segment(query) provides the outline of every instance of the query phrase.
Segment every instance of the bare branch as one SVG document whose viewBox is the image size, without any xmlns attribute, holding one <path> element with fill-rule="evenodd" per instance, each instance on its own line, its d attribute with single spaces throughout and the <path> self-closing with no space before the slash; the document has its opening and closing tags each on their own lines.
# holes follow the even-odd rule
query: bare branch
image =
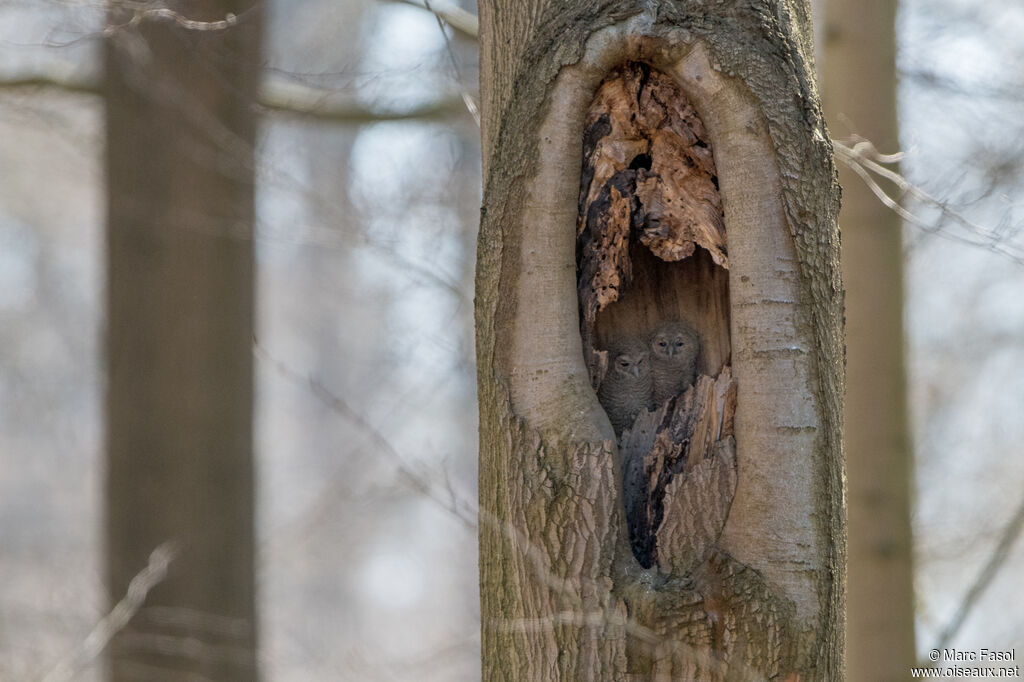
<svg viewBox="0 0 1024 682">
<path fill-rule="evenodd" d="M 438 486 L 414 471 L 387 438 L 347 403 L 314 378 L 304 376 L 273 357 L 254 340 L 254 353 L 284 377 L 298 385 L 306 385 L 319 400 L 369 435 L 382 451 L 394 460 L 400 472 L 406 477 L 416 491 L 426 496 L 461 520 L 468 528 L 476 528 L 476 521 L 500 528 L 510 544 L 522 551 L 544 585 L 554 594 L 563 598 L 563 611 L 549 619 L 520 619 L 489 625 L 505 630 L 551 629 L 559 624 L 570 623 L 583 627 L 605 627 L 610 625 L 623 627 L 630 637 L 650 645 L 667 645 L 672 651 L 695 660 L 712 669 L 724 669 L 724 664 L 687 644 L 656 632 L 638 623 L 634 619 L 615 610 L 614 605 L 603 611 L 585 612 L 582 596 L 590 590 L 580 585 L 578 578 L 560 575 L 551 567 L 549 555 L 510 520 L 503 520 L 485 509 L 478 508 L 475 502 L 459 495 L 446 475 L 443 486 Z M 757 679 L 755 671 L 739 664 L 750 679 Z"/>
<path fill-rule="evenodd" d="M 947 647 L 964 623 L 1009 556 L 1010 550 L 1024 527 L 1024 498 L 1007 524 L 986 563 L 964 596 L 955 613 L 941 633 L 933 648 L 941 650 Z"/>
<path fill-rule="evenodd" d="M 46 675 L 42 678 L 42 682 L 63 682 L 73 679 L 74 675 L 100 655 L 113 637 L 125 627 L 143 604 L 149 592 L 166 578 L 168 567 L 177 555 L 177 550 L 173 543 L 165 542 L 157 547 L 150 555 L 148 563 L 130 582 L 125 595 L 106 616 L 99 621 L 81 644 L 78 649 L 61 661 Z"/>
<path fill-rule="evenodd" d="M 175 11 L 165 7 L 152 8 L 140 3 L 129 3 L 125 2 L 118 5 L 133 10 L 133 17 L 128 21 L 121 24 L 112 24 L 104 28 L 103 36 L 109 36 L 119 31 L 135 27 L 145 21 L 171 21 L 188 30 L 201 31 L 223 31 L 238 24 L 238 16 L 232 13 L 227 13 L 224 19 L 212 21 L 200 21 L 189 18 Z"/>
<path fill-rule="evenodd" d="M 275 358 L 254 340 L 254 352 L 257 358 L 264 362 L 288 380 L 298 385 L 306 384 L 315 397 L 328 407 L 369 436 L 378 447 L 393 460 L 400 474 L 404 476 L 413 489 L 422 494 L 458 519 L 469 529 L 476 528 L 476 506 L 474 502 L 457 494 L 451 487 L 450 482 L 446 480 L 444 490 L 438 490 L 436 486 L 422 474 L 417 473 L 404 457 L 377 428 L 370 423 L 346 401 L 312 376 L 304 377 L 283 362 Z"/>
<path fill-rule="evenodd" d="M 423 0 L 425 7 L 434 13 L 443 38 L 445 42 L 446 50 L 450 58 L 455 79 L 465 106 L 479 128 L 481 124 L 481 118 L 478 104 L 462 84 L 462 79 L 459 67 L 450 41 L 447 34 L 444 30 L 443 20 L 441 15 L 435 11 L 429 0 Z"/>
<path fill-rule="evenodd" d="M 366 124 L 387 121 L 414 120 L 438 120 L 451 119 L 466 108 L 465 95 L 449 96 L 424 105 L 407 109 L 391 110 L 364 106 L 340 96 L 337 92 L 301 85 L 279 77 L 272 77 L 265 80 L 261 87 L 258 105 L 269 111 L 290 115 L 343 124 Z M 9 90 L 54 89 L 72 93 L 103 96 L 102 85 L 93 79 L 59 66 L 44 72 L 0 80 L 0 89 Z"/>
<path fill-rule="evenodd" d="M 1000 100 L 1016 104 L 1024 102 L 1024 98 L 1019 88 L 1008 87 L 989 82 L 981 82 L 973 80 L 969 83 L 963 83 L 956 79 L 932 70 L 918 69 L 914 70 L 899 70 L 900 79 L 914 80 L 924 86 L 944 91 L 961 96 L 976 99 L 980 97 L 995 100 Z"/>
<path fill-rule="evenodd" d="M 97 95 L 101 94 L 99 85 L 91 80 L 86 78 L 77 77 L 68 73 L 63 73 L 58 70 L 51 73 L 47 73 L 21 76 L 0 80 L 0 89 L 54 89 L 76 94 Z"/>
<path fill-rule="evenodd" d="M 280 78 L 270 78 L 263 81 L 258 104 L 268 110 L 285 114 L 347 124 L 362 124 L 413 119 L 420 120 L 434 120 L 449 119 L 459 114 L 463 109 L 462 97 L 449 96 L 412 109 L 392 110 L 365 107 L 339 95 L 335 92 L 303 85 Z"/>
<path fill-rule="evenodd" d="M 881 155 L 870 141 L 857 137 L 852 147 L 836 140 L 832 140 L 836 156 L 860 177 L 880 201 L 908 222 L 926 231 L 951 240 L 986 249 L 1004 256 L 1017 263 L 1024 265 L 1024 248 L 1009 241 L 1016 230 L 1009 233 L 990 229 L 971 220 L 948 205 L 908 181 L 905 177 L 883 165 L 898 162 L 903 154 Z M 929 222 L 900 205 L 899 201 L 888 194 L 876 180 L 875 176 L 893 183 L 899 191 L 899 196 L 910 196 L 922 204 L 939 210 L 942 217 L 963 229 L 969 236 L 944 229 L 943 221 Z"/>
<path fill-rule="evenodd" d="M 478 18 L 473 14 L 457 6 L 443 1 L 429 0 L 422 2 L 415 0 L 392 0 L 392 1 L 417 7 L 431 12 L 455 30 L 466 37 L 474 40 L 478 39 L 478 29 L 479 25 Z"/>
</svg>

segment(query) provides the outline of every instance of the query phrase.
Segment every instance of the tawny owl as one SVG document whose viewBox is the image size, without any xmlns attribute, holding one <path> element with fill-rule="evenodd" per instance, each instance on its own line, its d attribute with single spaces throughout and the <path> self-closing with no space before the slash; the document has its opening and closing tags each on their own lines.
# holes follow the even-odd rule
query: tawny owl
<svg viewBox="0 0 1024 682">
<path fill-rule="evenodd" d="M 700 337 L 694 329 L 684 322 L 666 322 L 655 328 L 650 337 L 651 365 L 654 383 L 653 396 L 655 405 L 659 405 L 670 398 L 681 393 L 695 382 L 697 365 L 701 350 Z"/>
<path fill-rule="evenodd" d="M 609 350 L 609 365 L 598 392 L 599 401 L 606 412 L 617 435 L 631 426 L 640 411 L 650 406 L 654 387 L 649 353 L 644 343 L 638 339 L 628 339 L 613 345 Z"/>
</svg>

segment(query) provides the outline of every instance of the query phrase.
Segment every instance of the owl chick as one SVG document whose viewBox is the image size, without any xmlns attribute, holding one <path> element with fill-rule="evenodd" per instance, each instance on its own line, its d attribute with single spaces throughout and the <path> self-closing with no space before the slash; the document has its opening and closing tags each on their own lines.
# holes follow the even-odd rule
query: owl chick
<svg viewBox="0 0 1024 682">
<path fill-rule="evenodd" d="M 701 348 L 699 336 L 693 328 L 682 322 L 669 322 L 659 325 L 650 336 L 651 367 L 653 376 L 653 397 L 655 405 L 659 405 L 670 398 L 681 393 L 695 382 L 697 364 Z"/>
<path fill-rule="evenodd" d="M 639 340 L 629 339 L 614 345 L 609 351 L 610 364 L 598 392 L 599 401 L 607 414 L 617 435 L 632 425 L 639 412 L 650 405 L 654 386 L 649 353 L 644 343 Z"/>
</svg>

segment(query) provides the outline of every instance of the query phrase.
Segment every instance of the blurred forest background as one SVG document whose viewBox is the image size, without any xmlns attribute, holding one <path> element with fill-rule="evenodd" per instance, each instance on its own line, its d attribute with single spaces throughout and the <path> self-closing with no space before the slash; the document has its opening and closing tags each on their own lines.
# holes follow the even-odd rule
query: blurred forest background
<svg viewBox="0 0 1024 682">
<path fill-rule="evenodd" d="M 267 0 L 265 8 L 261 108 L 256 149 L 256 372 L 257 581 L 262 674 L 266 680 L 467 680 L 479 678 L 479 621 L 476 552 L 476 420 L 472 314 L 475 238 L 480 198 L 479 131 L 463 100 L 477 98 L 476 43 L 413 2 L 366 0 Z M 908 193 L 903 204 L 918 220 L 903 224 L 906 351 L 914 474 L 912 510 L 917 648 L 923 656 L 952 624 L 960 621 L 947 644 L 962 649 L 1009 648 L 1024 641 L 1024 542 L 1016 542 L 1024 517 L 1024 245 L 1024 4 L 953 0 L 902 0 L 896 22 L 899 127 L 902 176 L 937 203 Z M 104 462 L 105 188 L 101 45 L 106 20 L 104 3 L 91 0 L 0 0 L 0 625 L 0 680 L 37 680 L 77 650 L 108 608 L 104 582 Z M 86 659 L 73 679 L 99 680 L 103 665 Z M 836 139 L 858 130 L 854 120 L 845 131 L 831 123 Z"/>
</svg>

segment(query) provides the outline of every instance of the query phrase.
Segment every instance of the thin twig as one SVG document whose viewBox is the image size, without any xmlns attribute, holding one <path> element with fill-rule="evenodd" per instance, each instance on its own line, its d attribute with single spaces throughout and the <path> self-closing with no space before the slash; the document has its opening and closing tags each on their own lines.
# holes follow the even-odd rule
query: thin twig
<svg viewBox="0 0 1024 682">
<path fill-rule="evenodd" d="M 150 591 L 165 579 L 170 564 L 178 554 L 174 543 L 166 542 L 157 547 L 150 555 L 147 566 L 134 576 L 130 582 L 125 595 L 110 612 L 99 621 L 75 651 L 61 661 L 47 674 L 42 678 L 42 682 L 64 682 L 73 679 L 74 675 L 99 656 L 114 636 L 124 628 L 141 607 Z"/>
<path fill-rule="evenodd" d="M 476 40 L 478 36 L 479 24 L 477 16 L 457 6 L 444 2 L 431 1 L 425 0 L 421 3 L 414 0 L 391 0 L 401 3 L 428 10 L 455 30 L 468 38 Z"/>
<path fill-rule="evenodd" d="M 1005 563 L 1012 547 L 1024 528 L 1024 498 L 1021 504 L 1004 528 L 999 540 L 981 571 L 962 599 L 956 611 L 939 636 L 933 648 L 939 650 L 947 648 L 1001 568 Z"/>
<path fill-rule="evenodd" d="M 313 377 L 305 377 L 272 356 L 254 340 L 254 351 L 258 357 L 290 381 L 300 385 L 305 384 L 319 400 L 369 435 L 382 451 L 394 460 L 399 470 L 409 479 L 415 489 L 460 519 L 466 526 L 475 528 L 477 517 L 479 522 L 499 529 L 513 548 L 521 552 L 527 564 L 531 565 L 540 584 L 563 599 L 561 611 L 542 619 L 516 619 L 486 625 L 508 631 L 549 630 L 559 624 L 570 623 L 582 627 L 622 626 L 628 636 L 651 645 L 667 646 L 672 651 L 713 668 L 723 665 L 709 654 L 686 643 L 658 633 L 611 608 L 606 610 L 586 611 L 583 596 L 602 589 L 603 585 L 583 586 L 580 576 L 560 576 L 551 568 L 551 556 L 510 519 L 502 519 L 459 494 L 446 476 L 443 491 L 412 470 L 404 458 L 383 434 L 345 401 Z M 739 664 L 749 679 L 762 679 L 751 669 Z"/>
<path fill-rule="evenodd" d="M 318 120 L 348 124 L 365 124 L 389 121 L 416 120 L 443 120 L 457 116 L 464 108 L 464 98 L 460 91 L 460 96 L 448 95 L 423 105 L 401 109 L 387 109 L 366 107 L 348 98 L 343 98 L 336 92 L 299 84 L 280 78 L 266 78 L 262 83 L 259 94 L 259 105 L 269 111 Z"/>
<path fill-rule="evenodd" d="M 254 339 L 254 352 L 258 358 L 294 384 L 307 386 L 318 400 L 369 436 L 372 441 L 386 454 L 392 458 L 399 472 L 406 478 L 413 488 L 461 521 L 466 527 L 472 529 L 476 529 L 476 505 L 466 498 L 459 496 L 449 487 L 443 492 L 436 490 L 436 486 L 425 477 L 415 471 L 405 458 L 382 433 L 340 396 L 333 392 L 321 382 L 312 376 L 304 376 L 273 356 Z"/>
<path fill-rule="evenodd" d="M 423 0 L 425 8 L 434 13 L 439 28 L 445 43 L 446 49 L 452 65 L 453 73 L 463 101 L 467 110 L 473 118 L 478 128 L 481 126 L 481 120 L 479 107 L 476 102 L 463 85 L 461 73 L 450 41 L 446 31 L 444 29 L 444 21 L 440 13 L 434 10 L 431 4 L 430 0 Z"/>
<path fill-rule="evenodd" d="M 356 125 L 392 121 L 417 120 L 445 120 L 457 115 L 466 108 L 464 94 L 446 96 L 429 103 L 411 108 L 391 109 L 364 106 L 341 96 L 337 92 L 298 84 L 277 76 L 264 79 L 260 89 L 257 104 L 268 111 L 293 116 L 343 124 Z M 17 90 L 50 89 L 79 94 L 103 96 L 102 83 L 62 66 L 55 66 L 45 71 L 0 79 L 0 90 Z"/>
<path fill-rule="evenodd" d="M 228 12 L 222 20 L 202 21 L 191 19 L 169 8 L 154 8 L 138 7 L 134 12 L 130 20 L 120 24 L 112 24 L 104 27 L 103 35 L 108 37 L 119 31 L 135 27 L 145 21 L 152 21 L 169 20 L 188 30 L 197 31 L 223 31 L 238 24 L 239 16 Z"/>
<path fill-rule="evenodd" d="M 881 202 L 909 223 L 944 238 L 995 252 L 1019 264 L 1024 264 L 1024 248 L 1010 243 L 1006 232 L 993 230 L 971 220 L 883 165 L 901 160 L 902 154 L 880 155 L 869 142 L 862 140 L 851 146 L 833 139 L 836 156 L 860 177 Z M 409 110 L 394 111 L 366 108 L 354 103 L 338 101 L 337 93 L 312 87 L 298 86 L 281 79 L 266 79 L 261 89 L 258 103 L 267 110 L 343 124 L 359 124 L 383 121 L 445 119 L 465 108 L 479 125 L 479 112 L 475 100 L 463 89 L 458 98 L 452 97 Z M 0 82 L 0 89 L 45 87 L 86 94 L 102 94 L 100 85 L 70 73 L 54 72 L 14 78 Z M 925 205 L 938 209 L 943 217 L 950 220 L 973 236 L 967 236 L 944 229 L 941 223 L 931 223 L 904 207 L 881 187 L 875 176 L 893 182 L 901 196 L 908 195 Z"/>
<path fill-rule="evenodd" d="M 860 139 L 852 147 L 836 140 L 831 140 L 837 157 L 859 176 L 882 203 L 895 212 L 904 220 L 926 231 L 951 240 L 982 248 L 1004 256 L 1018 264 L 1024 264 L 1024 249 L 1009 242 L 1007 234 L 993 230 L 971 220 L 948 205 L 908 181 L 905 177 L 883 165 L 901 160 L 902 154 L 884 155 L 877 152 L 870 141 Z M 874 176 L 887 180 L 896 186 L 901 196 L 908 195 L 923 204 L 939 210 L 942 216 L 959 226 L 974 237 L 962 235 L 942 229 L 942 223 L 930 223 L 904 207 L 881 187 Z"/>
</svg>

